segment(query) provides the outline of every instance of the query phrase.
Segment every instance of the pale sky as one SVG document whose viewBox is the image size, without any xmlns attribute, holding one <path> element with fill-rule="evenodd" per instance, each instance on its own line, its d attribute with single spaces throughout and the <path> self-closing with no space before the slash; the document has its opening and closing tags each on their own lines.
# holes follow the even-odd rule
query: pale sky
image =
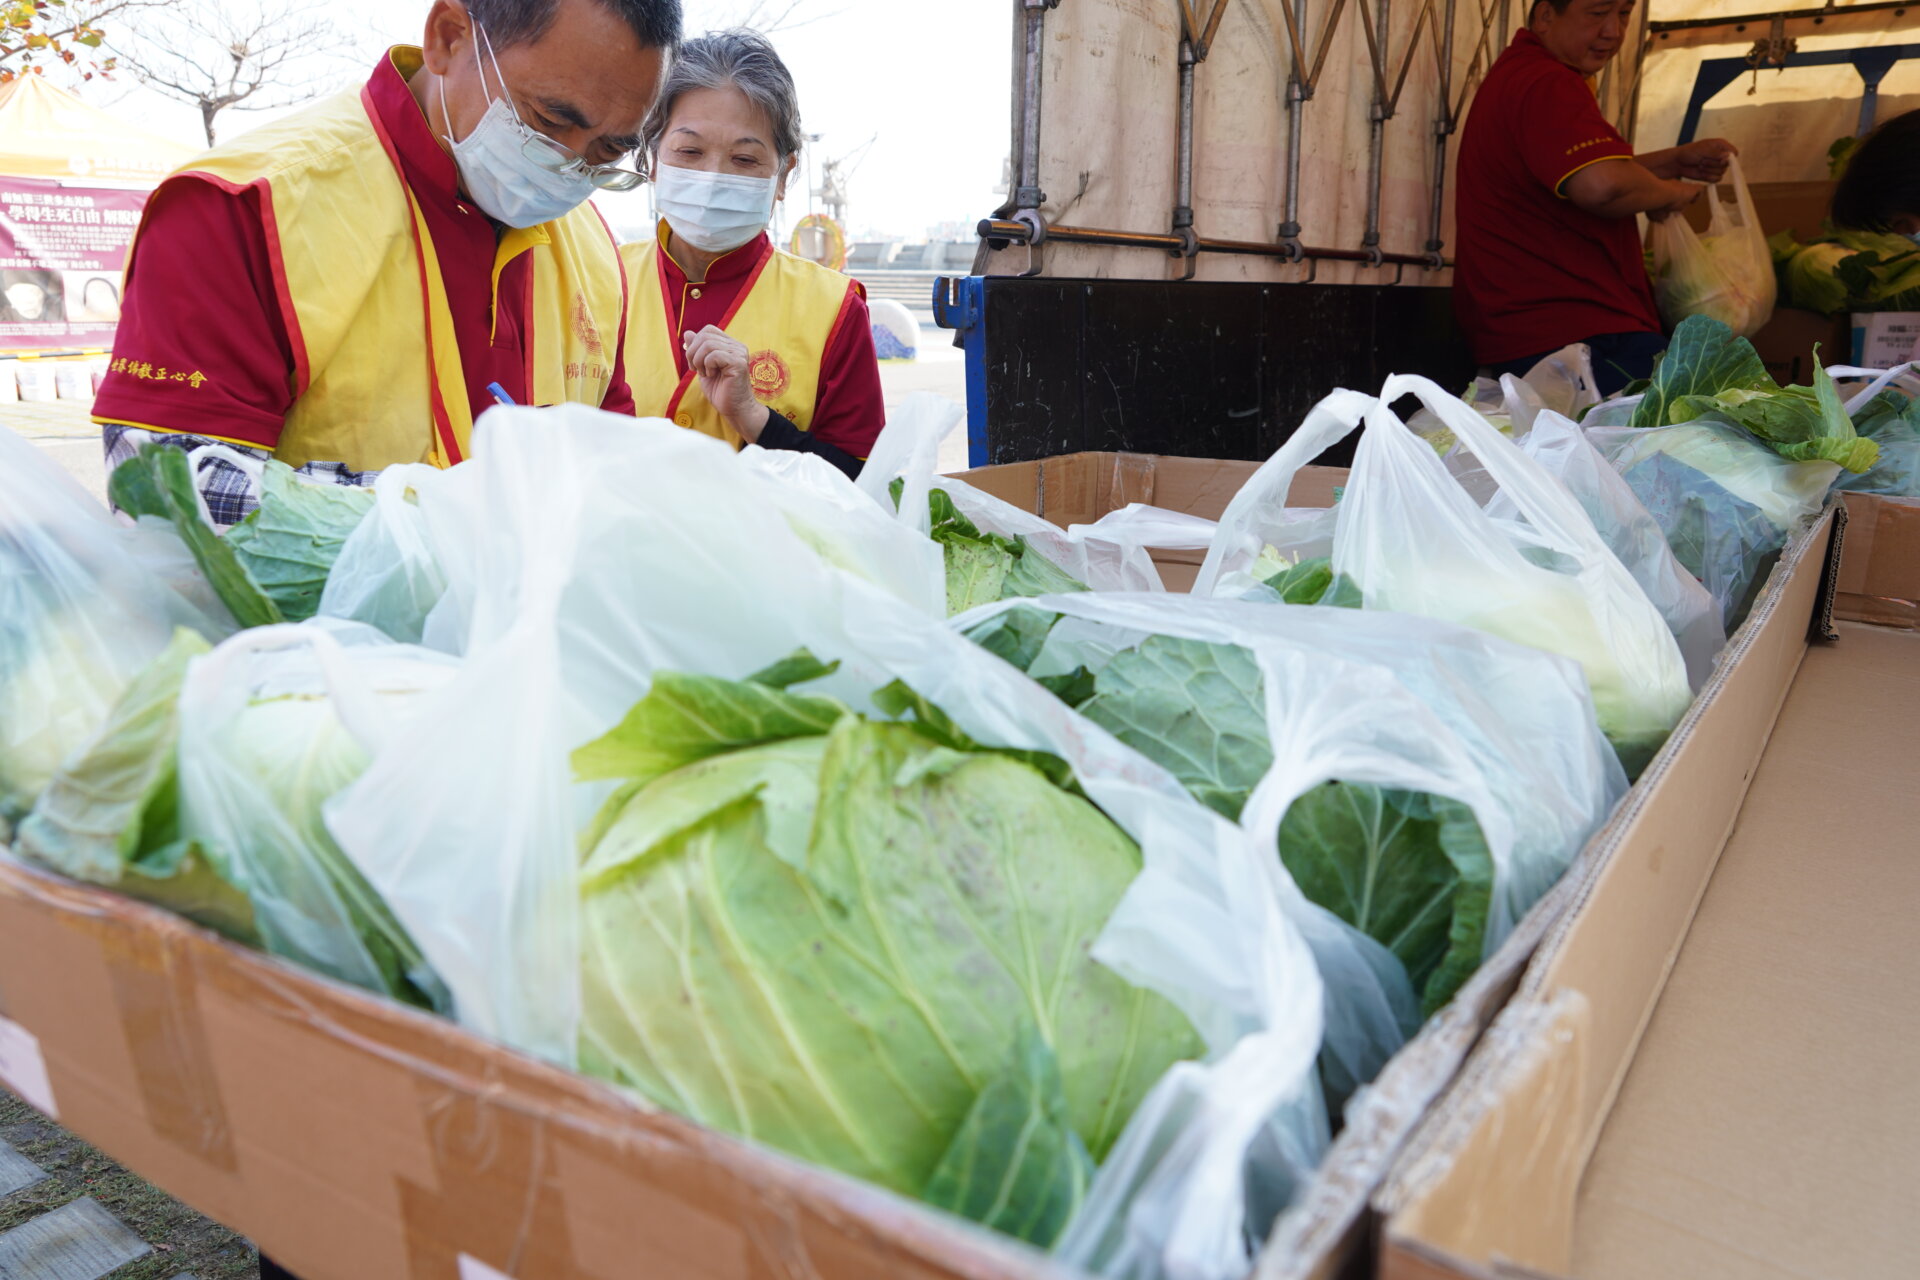
<svg viewBox="0 0 1920 1280">
<path fill-rule="evenodd" d="M 879 135 L 851 179 L 853 235 L 884 233 L 918 239 L 939 223 L 957 223 L 965 234 L 997 205 L 1008 151 L 1012 4 L 1005 0 L 803 0 L 792 26 L 774 33 L 775 43 L 797 79 L 805 131 L 823 135 L 818 151 L 828 157 L 844 156 Z M 197 110 L 135 85 L 123 72 L 114 83 L 81 86 L 82 96 L 190 145 L 204 145 Z M 427 0 L 334 0 L 340 22 L 358 22 L 369 52 L 393 43 L 418 43 Z M 750 0 L 684 0 L 690 34 L 730 22 L 749 7 Z M 222 138 L 233 137 L 279 113 L 227 111 L 216 122 Z M 786 203 L 790 219 L 806 211 L 806 194 L 797 182 Z"/>
</svg>

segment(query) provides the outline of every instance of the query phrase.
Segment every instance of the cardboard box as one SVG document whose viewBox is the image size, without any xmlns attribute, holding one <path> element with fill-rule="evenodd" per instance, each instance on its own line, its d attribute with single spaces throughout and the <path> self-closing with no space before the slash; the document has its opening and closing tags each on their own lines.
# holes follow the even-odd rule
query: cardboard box
<svg viewBox="0 0 1920 1280">
<path fill-rule="evenodd" d="M 1384 1220 L 1381 1274 L 1391 1280 L 1517 1275 L 1649 1280 L 1726 1276 L 1911 1276 L 1910 1212 L 1920 1168 L 1920 1076 L 1914 1073 L 1920 994 L 1913 981 L 1920 792 L 1910 743 L 1920 715 L 1920 635 L 1911 629 L 1920 579 L 1920 503 L 1848 496 L 1850 520 L 1822 526 L 1845 539 L 1832 607 L 1834 642 L 1807 640 L 1809 619 L 1824 631 L 1816 544 L 1799 546 L 1783 592 L 1768 597 L 1662 760 L 1586 858 L 1573 909 L 1542 945 L 1512 1001 L 1402 1157 L 1375 1203 Z"/>
<path fill-rule="evenodd" d="M 665 1115 L 606 1085 L 545 1066 L 437 1020 L 234 946 L 167 913 L 0 857 L 0 1080 L 178 1198 L 245 1233 L 306 1280 L 620 1280 L 637 1277 L 710 1280 L 1071 1280 L 1038 1253 L 889 1193 Z M 1369 1265 L 1369 1196 L 1514 988 L 1533 950 L 1577 900 L 1583 877 L 1572 873 L 1525 917 L 1504 946 L 1359 1098 L 1321 1171 L 1276 1226 L 1259 1266 L 1260 1280 L 1334 1276 Z M 969 481 L 1064 523 L 1089 520 L 1136 499 L 1216 517 L 1254 465 L 1092 454 L 968 472 Z M 1805 543 L 1756 608 L 1756 617 L 1810 611 Z M 1295 485 L 1295 502 L 1326 504 L 1344 472 L 1310 468 Z M 1772 667 L 1745 656 L 1736 674 L 1749 684 L 1771 680 Z M 1872 570 L 1859 580 L 1861 598 L 1906 578 Z M 1185 551 L 1162 568 L 1190 579 L 1198 557 Z"/>
<path fill-rule="evenodd" d="M 1837 184 L 1831 180 L 1748 184 L 1758 223 L 1767 236 L 1787 230 L 1803 243 L 1824 236 L 1833 193 Z M 1698 231 L 1706 231 L 1712 209 L 1704 198 L 1689 206 L 1685 212 L 1688 222 Z M 1721 190 L 1722 199 L 1728 198 L 1726 190 Z"/>
<path fill-rule="evenodd" d="M 1621 825 L 1617 818 L 1590 843 L 1558 885 L 1541 899 L 1447 1007 L 1427 1023 L 1348 1109 L 1343 1128 L 1315 1177 L 1276 1223 L 1257 1265 L 1256 1280 L 1327 1280 L 1340 1275 L 1371 1274 L 1377 1222 L 1369 1202 L 1429 1109 L 1442 1094 L 1513 993 L 1534 952 L 1576 902 L 1586 872 L 1604 858 Z M 960 473 L 967 482 L 1062 525 L 1087 522 L 1139 500 L 1215 519 L 1258 464 L 1105 453 L 1085 453 Z M 1814 602 L 1830 600 L 1832 583 L 1822 580 L 1830 521 L 1799 539 L 1773 575 L 1739 638 L 1742 655 L 1752 650 L 1760 618 L 1784 612 L 1798 617 L 1795 639 L 1801 644 Z M 1289 500 L 1293 506 L 1328 506 L 1348 473 L 1342 468 L 1307 467 L 1296 478 Z M 1203 553 L 1155 551 L 1154 558 L 1171 590 L 1190 586 Z M 1864 608 L 1867 591 L 1908 591 L 1920 598 L 1920 587 L 1881 570 L 1860 580 L 1858 598 Z M 1743 657 L 1737 674 L 1731 661 L 1723 665 L 1715 686 L 1740 678 L 1734 696 L 1751 680 Z M 1671 763 L 1685 729 L 1660 759 Z M 1656 760 L 1650 779 L 1664 767 Z"/>
<path fill-rule="evenodd" d="M 1808 386 L 1812 384 L 1816 345 L 1820 364 L 1829 366 L 1853 363 L 1853 334 L 1848 316 L 1827 317 L 1814 312 L 1780 306 L 1751 340 L 1771 377 L 1782 386 Z"/>
<path fill-rule="evenodd" d="M 1086 452 L 1033 461 L 990 466 L 957 473 L 966 483 L 1063 527 L 1091 522 L 1136 502 L 1217 520 L 1233 497 L 1262 464 L 1248 461 L 1224 461 L 1115 452 Z M 1290 506 L 1331 507 L 1335 488 L 1346 483 L 1345 468 L 1307 466 L 1299 470 L 1289 494 Z M 1189 590 L 1206 555 L 1201 549 L 1148 549 L 1169 591 Z"/>
<path fill-rule="evenodd" d="M 1856 366 L 1871 368 L 1890 368 L 1913 360 L 1920 349 L 1920 312 L 1862 312 L 1851 315 L 1851 359 Z"/>
</svg>

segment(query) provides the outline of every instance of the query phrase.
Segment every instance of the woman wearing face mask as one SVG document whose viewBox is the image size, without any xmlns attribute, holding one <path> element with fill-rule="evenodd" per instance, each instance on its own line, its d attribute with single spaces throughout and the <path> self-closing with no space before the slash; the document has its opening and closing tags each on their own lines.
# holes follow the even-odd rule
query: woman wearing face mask
<svg viewBox="0 0 1920 1280">
<path fill-rule="evenodd" d="M 756 32 L 737 30 L 708 34 L 681 47 L 643 131 L 661 219 L 657 241 L 623 248 L 631 294 L 625 359 L 640 416 L 663 416 L 731 443 L 815 453 L 850 475 L 857 474 L 884 422 L 883 401 L 864 291 L 857 281 L 774 248 L 765 229 L 794 172 L 802 139 L 794 81 L 768 41 Z"/>
<path fill-rule="evenodd" d="M 1836 188 L 1831 205 L 1831 218 L 1835 225 L 1850 230 L 1884 232 L 1907 236 L 1920 244 L 1920 109 L 1891 118 L 1874 129 L 1854 151 Z"/>
</svg>

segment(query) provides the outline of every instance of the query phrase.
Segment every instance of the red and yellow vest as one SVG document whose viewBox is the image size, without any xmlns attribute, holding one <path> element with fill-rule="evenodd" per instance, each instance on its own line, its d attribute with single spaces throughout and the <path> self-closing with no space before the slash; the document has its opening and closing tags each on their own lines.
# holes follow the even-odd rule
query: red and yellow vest
<svg viewBox="0 0 1920 1280">
<path fill-rule="evenodd" d="M 815 411 L 823 361 L 849 292 L 861 287 L 845 275 L 775 248 L 746 282 L 721 327 L 749 349 L 752 386 L 759 400 L 803 430 L 809 430 Z M 621 247 L 631 291 L 624 366 L 640 417 L 667 417 L 681 426 L 720 438 L 739 449 L 743 441 L 704 396 L 695 372 L 679 373 L 681 341 L 658 240 Z"/>
<path fill-rule="evenodd" d="M 294 395 L 274 456 L 294 467 L 319 459 L 366 471 L 413 461 L 449 466 L 468 456 L 473 423 L 470 399 L 440 270 L 424 218 L 365 91 L 339 95 L 214 149 L 179 172 L 213 179 L 226 188 L 262 187 L 280 300 L 294 351 Z M 508 229 L 501 237 L 493 275 L 522 252 L 533 253 L 530 361 L 535 402 L 600 404 L 610 387 L 626 297 L 618 248 L 594 208 L 583 206 L 559 220 L 527 230 Z M 391 54 L 402 75 L 411 76 L 422 64 L 418 49 L 400 48 Z"/>
</svg>

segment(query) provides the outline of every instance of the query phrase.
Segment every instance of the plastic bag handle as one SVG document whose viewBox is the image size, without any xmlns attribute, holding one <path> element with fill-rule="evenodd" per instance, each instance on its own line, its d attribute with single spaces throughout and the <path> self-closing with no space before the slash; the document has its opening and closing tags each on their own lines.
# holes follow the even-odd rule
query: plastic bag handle
<svg viewBox="0 0 1920 1280">
<path fill-rule="evenodd" d="M 1248 545 L 1248 531 L 1244 527 L 1260 509 L 1269 505 L 1284 508 L 1293 481 L 1300 468 L 1351 433 L 1365 418 L 1375 398 L 1353 391 L 1339 388 L 1316 405 L 1293 435 L 1255 473 L 1229 503 L 1220 520 L 1220 533 L 1211 544 L 1191 592 L 1196 595 L 1212 595 L 1223 571 L 1225 558 L 1235 552 L 1259 553 L 1259 545 Z"/>
<path fill-rule="evenodd" d="M 359 743 L 371 753 L 382 745 L 381 723 L 371 691 L 350 672 L 343 647 L 335 637 L 319 627 L 295 624 L 279 624 L 242 631 L 192 663 L 181 696 L 183 711 L 205 706 L 222 720 L 237 714 L 250 695 L 247 682 L 238 674 L 240 665 L 257 654 L 303 648 L 311 649 L 336 716 Z"/>
<path fill-rule="evenodd" d="M 1413 394 L 1453 430 L 1458 440 L 1481 464 L 1487 474 L 1542 537 L 1557 550 L 1593 556 L 1596 552 L 1611 556 L 1590 519 L 1569 492 L 1488 421 L 1428 379 L 1412 375 L 1394 375 L 1383 387 L 1376 412 L 1382 425 L 1399 425 L 1405 434 L 1411 434 L 1387 406 L 1404 394 Z M 1376 422 L 1370 414 L 1369 427 Z"/>
<path fill-rule="evenodd" d="M 1875 398 L 1895 381 L 1920 367 L 1920 361 L 1909 361 L 1884 370 L 1844 365 L 1827 367 L 1828 375 L 1836 379 L 1865 377 L 1871 379 L 1868 386 L 1850 398 L 1844 407 L 1850 417 Z"/>
<path fill-rule="evenodd" d="M 199 475 L 202 467 L 208 461 L 217 459 L 229 463 L 246 474 L 256 498 L 264 485 L 265 460 L 249 456 L 223 443 L 210 443 L 189 450 L 187 456 L 190 469 L 195 479 L 194 489 L 196 502 L 203 520 L 210 526 L 215 524 L 204 495 L 199 486 Z"/>
<path fill-rule="evenodd" d="M 930 531 L 928 496 L 937 467 L 939 446 L 964 415 L 959 406 L 941 396 L 922 392 L 909 396 L 882 430 L 855 485 L 889 514 L 897 514 L 888 490 L 895 477 L 907 477 L 897 512 L 898 518 L 925 533 Z"/>
<path fill-rule="evenodd" d="M 1761 227 L 1737 153 L 1728 157 L 1728 171 L 1722 180 L 1732 186 L 1741 215 L 1742 228 L 1757 236 L 1761 235 Z"/>
</svg>

